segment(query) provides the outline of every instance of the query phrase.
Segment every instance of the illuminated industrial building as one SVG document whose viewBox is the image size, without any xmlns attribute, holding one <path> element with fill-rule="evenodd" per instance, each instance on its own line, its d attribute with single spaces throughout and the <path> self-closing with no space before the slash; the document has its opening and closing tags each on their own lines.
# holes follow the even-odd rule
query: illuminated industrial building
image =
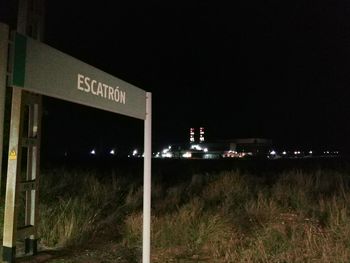
<svg viewBox="0 0 350 263">
<path fill-rule="evenodd" d="M 272 140 L 264 138 L 244 138 L 242 139 L 234 139 L 226 141 L 230 143 L 228 155 L 229 154 L 233 152 L 240 153 L 242 153 L 243 155 L 248 154 L 253 156 L 257 156 L 264 155 L 268 154 L 270 149 L 272 145 Z"/>
<path fill-rule="evenodd" d="M 181 158 L 204 159 L 234 158 L 266 156 L 268 154 L 272 144 L 272 140 L 261 138 L 254 138 L 236 139 L 213 142 L 207 142 L 205 138 L 205 128 L 203 127 L 195 128 L 193 127 L 189 129 L 189 144 L 184 144 L 172 145 L 172 147 L 168 147 L 158 154 L 157 157 L 170 158 Z"/>
</svg>

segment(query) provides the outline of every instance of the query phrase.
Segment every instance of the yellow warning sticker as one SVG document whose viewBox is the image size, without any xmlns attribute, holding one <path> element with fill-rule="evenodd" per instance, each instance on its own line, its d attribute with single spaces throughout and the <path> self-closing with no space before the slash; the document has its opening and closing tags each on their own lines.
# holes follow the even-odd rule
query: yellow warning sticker
<svg viewBox="0 0 350 263">
<path fill-rule="evenodd" d="M 9 156 L 9 160 L 16 160 L 17 159 L 17 155 L 15 150 L 13 148 L 10 152 Z"/>
</svg>

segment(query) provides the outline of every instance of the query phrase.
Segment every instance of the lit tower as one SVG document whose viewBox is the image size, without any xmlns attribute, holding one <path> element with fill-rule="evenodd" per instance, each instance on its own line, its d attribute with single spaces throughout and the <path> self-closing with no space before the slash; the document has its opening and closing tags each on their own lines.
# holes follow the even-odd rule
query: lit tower
<svg viewBox="0 0 350 263">
<path fill-rule="evenodd" d="M 190 143 L 194 143 L 195 141 L 194 135 L 195 129 L 194 128 L 190 128 Z"/>
<path fill-rule="evenodd" d="M 205 141 L 204 132 L 204 128 L 202 127 L 200 127 L 200 136 L 199 140 L 200 138 L 200 143 L 201 143 Z"/>
</svg>

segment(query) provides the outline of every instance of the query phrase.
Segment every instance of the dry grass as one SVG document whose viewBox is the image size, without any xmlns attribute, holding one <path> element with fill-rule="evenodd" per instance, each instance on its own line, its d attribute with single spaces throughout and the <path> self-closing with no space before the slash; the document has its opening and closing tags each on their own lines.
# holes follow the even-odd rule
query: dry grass
<svg viewBox="0 0 350 263">
<path fill-rule="evenodd" d="M 225 172 L 200 180 L 196 177 L 188 187 L 170 188 L 163 198 L 163 202 L 169 208 L 169 212 L 159 214 L 155 211 L 152 227 L 153 262 L 350 262 L 350 222 L 348 202 L 349 196 L 349 177 L 345 174 L 340 174 L 336 172 L 319 170 L 313 173 L 307 173 L 300 171 L 290 171 L 276 176 L 276 180 L 267 186 L 261 178 L 241 174 L 239 171 Z M 125 244 L 140 248 L 142 216 L 138 213 L 127 216 L 125 228 L 129 230 L 124 237 Z M 181 196 L 187 196 L 187 202 L 181 202 Z M 162 204 L 156 204 L 164 211 Z"/>
<path fill-rule="evenodd" d="M 292 170 L 277 174 L 270 178 L 258 177 L 235 170 L 207 175 L 195 174 L 188 183 L 179 182 L 165 187 L 160 183 L 154 184 L 152 191 L 153 208 L 152 215 L 152 262 L 253 262 L 350 262 L 350 175 L 331 170 L 319 170 L 311 172 Z M 91 172 L 83 175 L 79 172 L 60 172 L 60 180 L 53 174 L 43 175 L 40 232 L 42 244 L 52 247 L 74 245 L 84 243 L 103 229 L 109 231 L 111 223 L 119 226 L 113 231 L 117 231 L 114 241 L 118 248 L 118 259 L 122 262 L 139 262 L 142 248 L 142 185 L 119 180 L 117 176 L 103 180 Z"/>
</svg>

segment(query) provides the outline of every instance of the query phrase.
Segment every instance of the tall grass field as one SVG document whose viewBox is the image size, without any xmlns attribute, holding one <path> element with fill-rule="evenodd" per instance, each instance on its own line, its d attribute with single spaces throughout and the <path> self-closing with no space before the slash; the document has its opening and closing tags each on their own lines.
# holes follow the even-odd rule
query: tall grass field
<svg viewBox="0 0 350 263">
<path fill-rule="evenodd" d="M 350 262 L 350 170 L 342 165 L 310 165 L 278 164 L 274 161 L 259 163 L 252 162 L 241 164 L 235 162 L 228 165 L 211 161 L 201 163 L 157 161 L 153 163 L 152 202 L 152 262 L 332 262 Z M 100 257 L 106 262 L 141 262 L 142 242 L 142 162 L 130 165 L 131 169 L 116 166 L 102 169 L 66 167 L 43 169 L 41 177 L 40 194 L 40 218 L 39 233 L 41 249 L 53 249 L 78 248 L 93 244 L 101 247 Z"/>
</svg>

